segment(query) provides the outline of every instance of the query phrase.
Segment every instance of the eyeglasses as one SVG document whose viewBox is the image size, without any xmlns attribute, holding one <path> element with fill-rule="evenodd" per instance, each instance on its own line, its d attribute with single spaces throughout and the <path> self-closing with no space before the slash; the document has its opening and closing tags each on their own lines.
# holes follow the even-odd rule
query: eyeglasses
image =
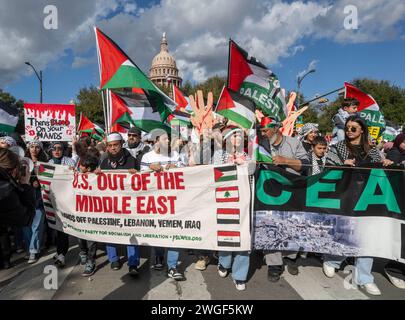
<svg viewBox="0 0 405 320">
<path fill-rule="evenodd" d="M 354 133 L 358 131 L 358 128 L 356 127 L 347 127 L 345 128 L 346 132 L 352 131 L 350 132 Z"/>
</svg>

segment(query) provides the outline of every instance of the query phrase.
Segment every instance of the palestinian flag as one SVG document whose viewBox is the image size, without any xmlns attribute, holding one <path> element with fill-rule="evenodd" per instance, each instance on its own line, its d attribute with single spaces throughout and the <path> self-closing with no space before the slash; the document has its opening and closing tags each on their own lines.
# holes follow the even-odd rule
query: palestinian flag
<svg viewBox="0 0 405 320">
<path fill-rule="evenodd" d="M 252 100 L 261 111 L 266 115 L 274 117 L 281 121 L 285 119 L 288 112 L 285 99 L 285 93 L 281 89 L 279 81 L 276 75 L 263 64 L 255 58 L 250 56 L 246 51 L 237 45 L 234 41 L 230 40 L 229 45 L 228 83 L 226 87 Z"/>
<path fill-rule="evenodd" d="M 228 187 L 216 188 L 216 202 L 220 203 L 227 202 L 239 202 L 239 190 L 237 186 L 233 186 L 235 187 Z"/>
<path fill-rule="evenodd" d="M 396 137 L 399 133 L 399 130 L 396 130 L 395 128 L 388 126 L 387 126 L 383 134 L 383 140 L 388 141 L 394 141 Z"/>
<path fill-rule="evenodd" d="M 218 231 L 217 234 L 217 238 L 218 246 L 221 247 L 240 247 L 241 243 L 240 236 L 240 232 L 236 231 Z"/>
<path fill-rule="evenodd" d="M 38 174 L 38 176 L 42 177 L 53 178 L 55 170 L 55 167 L 50 165 L 44 164 L 40 164 Z"/>
<path fill-rule="evenodd" d="M 42 191 L 46 194 L 49 194 L 50 192 L 50 187 L 51 183 L 50 181 L 46 181 L 41 179 L 38 179 L 39 182 L 41 186 Z"/>
<path fill-rule="evenodd" d="M 0 132 L 8 133 L 13 132 L 14 132 L 18 122 L 19 118 L 19 114 L 18 109 L 14 106 L 10 106 L 4 102 L 0 100 Z"/>
<path fill-rule="evenodd" d="M 367 124 L 371 135 L 374 139 L 378 139 L 381 137 L 386 125 L 384 117 L 380 110 L 379 106 L 375 100 L 372 96 L 361 91 L 361 90 L 346 82 L 344 83 L 345 89 L 344 99 L 351 98 L 357 99 L 360 103 L 358 110 L 360 116 Z"/>
<path fill-rule="evenodd" d="M 170 127 L 166 124 L 162 122 L 158 111 L 149 101 L 142 89 L 136 89 L 138 90 L 126 91 L 110 91 L 111 95 L 111 115 L 112 125 L 125 123 L 134 125 L 141 130 L 146 132 L 150 132 L 155 129 L 162 129 L 169 133 L 170 133 Z"/>
<path fill-rule="evenodd" d="M 94 27 L 96 36 L 100 78 L 100 85 L 101 89 L 141 88 L 149 101 L 149 103 L 155 107 L 159 114 L 162 121 L 166 120 L 169 115 L 176 107 L 176 103 L 159 89 L 139 68 L 124 52 L 124 51 L 99 29 Z"/>
<path fill-rule="evenodd" d="M 190 125 L 191 121 L 190 119 L 191 117 L 191 112 L 187 112 L 192 109 L 191 108 L 187 99 L 177 86 L 173 84 L 173 99 L 177 105 L 177 107 L 176 108 L 168 118 L 168 122 L 173 126 L 186 126 Z"/>
<path fill-rule="evenodd" d="M 79 124 L 77 128 L 77 132 L 80 134 L 86 133 L 93 138 L 101 141 L 103 136 L 104 136 L 104 131 L 101 127 L 96 124 L 92 122 L 85 116 L 81 113 L 80 116 Z"/>
<path fill-rule="evenodd" d="M 272 157 L 270 152 L 268 151 L 262 145 L 261 146 L 258 138 L 256 135 L 256 139 L 254 147 L 254 153 L 256 161 L 256 162 L 265 163 L 273 163 Z"/>
<path fill-rule="evenodd" d="M 217 211 L 217 223 L 220 224 L 240 224 L 240 209 L 236 208 L 218 208 Z"/>
<path fill-rule="evenodd" d="M 243 96 L 236 92 L 231 91 L 224 87 L 217 103 L 217 106 L 215 112 L 223 116 L 247 129 L 251 129 L 254 123 L 256 118 L 255 113 L 255 103 L 251 100 Z"/>
<path fill-rule="evenodd" d="M 232 181 L 237 180 L 237 167 L 235 166 L 225 166 L 221 167 L 218 167 L 214 168 L 214 176 L 215 182 L 217 182 Z"/>
</svg>

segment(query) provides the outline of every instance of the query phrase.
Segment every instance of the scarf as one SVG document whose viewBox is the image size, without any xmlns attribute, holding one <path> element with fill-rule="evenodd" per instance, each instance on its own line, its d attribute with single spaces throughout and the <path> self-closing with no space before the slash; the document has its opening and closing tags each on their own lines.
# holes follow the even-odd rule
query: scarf
<svg viewBox="0 0 405 320">
<path fill-rule="evenodd" d="M 319 158 L 312 152 L 312 175 L 315 175 L 320 173 L 323 171 L 326 161 L 326 157 L 320 158 Z"/>
<path fill-rule="evenodd" d="M 108 154 L 108 162 L 112 169 L 116 169 L 119 164 L 121 166 L 125 164 L 125 154 L 123 150 L 119 154 L 115 155 Z"/>
</svg>

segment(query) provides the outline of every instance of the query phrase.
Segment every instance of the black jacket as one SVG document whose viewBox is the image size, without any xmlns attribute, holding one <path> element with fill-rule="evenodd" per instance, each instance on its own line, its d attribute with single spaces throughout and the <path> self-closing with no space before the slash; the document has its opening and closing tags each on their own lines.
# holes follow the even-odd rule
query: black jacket
<svg viewBox="0 0 405 320">
<path fill-rule="evenodd" d="M 395 147 L 392 148 L 392 149 L 388 151 L 387 155 L 387 159 L 391 160 L 392 161 L 396 164 L 400 165 L 404 160 L 405 162 L 405 153 L 401 153 L 399 149 Z"/>
<path fill-rule="evenodd" d="M 123 156 L 122 161 L 119 162 L 115 168 L 111 165 L 111 162 L 108 156 L 106 159 L 104 159 L 100 165 L 100 169 L 105 170 L 122 170 L 135 169 L 139 171 L 140 169 L 140 164 L 138 160 L 131 156 L 131 155 L 128 150 L 127 150 L 123 148 Z"/>
<path fill-rule="evenodd" d="M 33 187 L 29 185 L 18 185 L 13 178 L 8 175 L 3 169 L 0 169 L 0 225 L 23 227 L 21 226 L 28 226 L 31 224 L 35 214 L 35 192 Z"/>
</svg>

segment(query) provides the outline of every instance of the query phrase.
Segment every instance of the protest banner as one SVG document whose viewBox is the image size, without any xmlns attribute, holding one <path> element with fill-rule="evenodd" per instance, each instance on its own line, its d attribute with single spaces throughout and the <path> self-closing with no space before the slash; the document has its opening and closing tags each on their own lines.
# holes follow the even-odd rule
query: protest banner
<svg viewBox="0 0 405 320">
<path fill-rule="evenodd" d="M 251 249 L 250 222 L 250 208 L 251 190 L 248 178 L 247 166 L 226 165 L 222 166 L 206 166 L 190 167 L 161 172 L 144 172 L 133 174 L 116 171 L 106 171 L 100 174 L 82 174 L 71 171 L 66 167 L 42 163 L 39 167 L 38 177 L 42 188 L 42 193 L 48 224 L 55 229 L 80 238 L 100 242 L 165 247 L 233 251 L 245 251 Z"/>
<path fill-rule="evenodd" d="M 31 141 L 35 140 L 42 141 L 72 141 L 76 129 L 75 110 L 75 105 L 69 104 L 36 104 L 24 103 L 25 129 L 25 135 L 26 141 Z"/>
<path fill-rule="evenodd" d="M 342 256 L 375 256 L 405 262 L 405 198 L 405 172 L 400 170 L 387 170 L 379 168 L 364 169 L 343 167 L 336 169 L 327 169 L 319 175 L 304 177 L 291 174 L 278 167 L 270 165 L 262 165 L 256 173 L 256 185 L 254 227 L 254 249 L 302 251 L 324 253 Z"/>
</svg>

